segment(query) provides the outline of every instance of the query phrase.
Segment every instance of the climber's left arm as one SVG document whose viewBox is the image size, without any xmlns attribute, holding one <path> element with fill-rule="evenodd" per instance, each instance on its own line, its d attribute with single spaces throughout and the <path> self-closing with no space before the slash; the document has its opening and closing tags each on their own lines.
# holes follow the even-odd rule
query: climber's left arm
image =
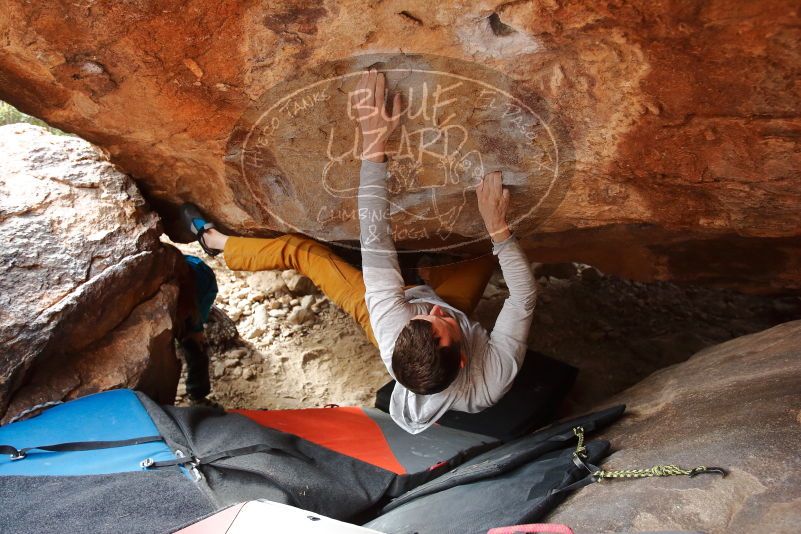
<svg viewBox="0 0 801 534">
<path fill-rule="evenodd" d="M 475 383 L 472 394 L 475 408 L 481 409 L 496 404 L 509 389 L 521 367 L 526 354 L 528 334 L 533 317 L 536 300 L 536 284 L 526 256 L 516 238 L 511 232 L 505 220 L 509 203 L 509 190 L 503 188 L 501 172 L 487 174 L 476 189 L 479 210 L 493 242 L 493 254 L 498 256 L 503 276 L 509 289 L 509 296 L 505 301 L 490 335 L 480 380 Z"/>
</svg>

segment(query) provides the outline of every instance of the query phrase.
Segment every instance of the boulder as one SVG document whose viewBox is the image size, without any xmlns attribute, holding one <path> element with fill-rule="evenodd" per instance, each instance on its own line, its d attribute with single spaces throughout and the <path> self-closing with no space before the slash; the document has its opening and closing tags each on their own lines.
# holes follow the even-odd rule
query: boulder
<svg viewBox="0 0 801 534">
<path fill-rule="evenodd" d="M 148 208 L 133 182 L 107 161 L 99 150 L 80 138 L 53 135 L 38 127 L 27 125 L 0 126 L 0 253 L 0 338 L 4 346 L 0 356 L 0 416 L 5 413 L 9 401 L 22 386 L 35 378 L 33 398 L 59 399 L 114 386 L 142 386 L 166 401 L 170 396 L 174 355 L 171 343 L 172 319 L 175 309 L 175 290 L 164 285 L 172 283 L 174 268 L 180 256 L 175 249 L 160 244 L 161 225 L 157 214 Z M 54 377 L 44 375 L 63 372 L 60 383 L 47 395 L 42 385 Z M 88 361 L 106 362 L 92 373 Z M 107 376 L 101 376 L 113 367 L 119 370 Z"/>
<path fill-rule="evenodd" d="M 25 381 L 25 385 L 15 392 L 8 406 L 6 420 L 28 408 L 47 401 L 73 399 L 101 391 L 120 388 L 128 388 L 142 391 L 159 403 L 170 404 L 174 401 L 180 373 L 180 366 L 175 354 L 172 311 L 176 304 L 178 289 L 174 284 L 164 284 L 154 297 L 137 306 L 127 319 L 98 341 L 81 351 L 48 359 L 36 365 Z"/>
<path fill-rule="evenodd" d="M 763 532 L 795 534 L 801 521 L 801 459 L 795 446 L 801 439 L 801 321 L 794 321 L 754 334 L 735 339 L 701 351 L 687 361 L 659 371 L 611 400 L 607 404 L 626 403 L 629 415 L 603 433 L 616 451 L 601 464 L 604 469 L 646 468 L 659 464 L 674 464 L 691 468 L 701 465 L 725 467 L 730 473 L 724 478 L 714 475 L 605 481 L 583 488 L 563 502 L 547 520 L 570 525 L 577 533 L 652 531 L 700 531 L 710 534 Z"/>
<path fill-rule="evenodd" d="M 206 0 L 136 3 L 7 1 L 0 22 L 0 99 L 105 148 L 113 161 L 133 175 L 166 222 L 172 238 L 181 236 L 176 208 L 187 199 L 200 204 L 220 226 L 243 236 L 295 231 L 353 247 L 357 242 L 354 185 L 358 160 L 353 151 L 354 131 L 346 103 L 358 70 L 374 65 L 389 71 L 390 88 L 404 95 L 404 127 L 391 139 L 394 237 L 401 248 L 433 250 L 471 245 L 471 252 L 488 250 L 471 190 L 481 172 L 502 168 L 511 191 L 516 230 L 532 258 L 544 263 L 581 262 L 627 278 L 685 281 L 765 292 L 801 289 L 801 149 L 801 86 L 797 85 L 800 13 L 794 0 L 650 2 L 525 2 L 494 0 L 455 4 L 420 0 L 366 4 L 356 0 L 319 4 L 300 1 L 222 3 Z"/>
<path fill-rule="evenodd" d="M 204 333 L 207 341 L 215 352 L 223 352 L 229 348 L 236 345 L 240 340 L 239 334 L 235 322 L 224 312 L 218 306 L 213 306 L 210 314 L 208 323 L 205 326 Z"/>
</svg>

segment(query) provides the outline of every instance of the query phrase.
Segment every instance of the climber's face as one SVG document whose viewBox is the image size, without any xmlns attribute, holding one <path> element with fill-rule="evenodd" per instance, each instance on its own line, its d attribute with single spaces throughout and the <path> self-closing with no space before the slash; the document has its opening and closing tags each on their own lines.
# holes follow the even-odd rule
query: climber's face
<svg viewBox="0 0 801 534">
<path fill-rule="evenodd" d="M 418 319 L 427 321 L 431 323 L 434 336 L 438 339 L 438 343 L 440 347 L 450 346 L 461 343 L 462 337 L 462 333 L 457 319 L 451 315 L 442 307 L 435 305 L 431 310 L 429 314 L 415 316 L 413 319 Z M 463 351 L 461 357 L 461 365 L 463 368 L 467 360 Z"/>
</svg>

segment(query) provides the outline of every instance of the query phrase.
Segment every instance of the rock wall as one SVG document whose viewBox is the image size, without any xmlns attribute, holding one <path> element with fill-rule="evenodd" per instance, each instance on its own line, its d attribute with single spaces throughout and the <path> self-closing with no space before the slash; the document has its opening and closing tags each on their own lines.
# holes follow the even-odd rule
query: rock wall
<svg viewBox="0 0 801 534">
<path fill-rule="evenodd" d="M 517 2 L 331 1 L 310 4 L 299 0 L 230 2 L 202 0 L 125 3 L 9 0 L 0 19 L 0 98 L 103 147 L 137 182 L 165 219 L 172 237 L 180 238 L 174 211 L 181 201 L 194 200 L 230 231 L 251 235 L 295 229 L 325 240 L 350 241 L 356 238 L 352 196 L 325 196 L 354 178 L 355 156 L 336 161 L 345 171 L 328 184 L 326 149 L 348 147 L 348 133 L 330 133 L 349 122 L 343 95 L 352 87 L 345 74 L 377 62 L 359 54 L 380 54 L 378 66 L 445 64 L 446 74 L 425 74 L 419 80 L 390 74 L 391 86 L 412 101 L 409 89 L 467 72 L 474 80 L 456 91 L 459 102 L 450 106 L 465 132 L 482 134 L 460 147 L 455 174 L 445 180 L 437 204 L 427 196 L 443 157 L 419 161 L 421 171 L 400 195 L 397 208 L 421 223 L 398 238 L 402 247 L 414 247 L 420 235 L 435 236 L 447 225 L 447 243 L 468 241 L 481 230 L 463 174 L 467 168 L 505 167 L 517 215 L 548 200 L 516 225 L 530 253 L 539 261 L 580 261 L 629 278 L 678 280 L 767 292 L 801 289 L 801 149 L 801 84 L 801 14 L 793 0 L 747 1 L 527 1 Z M 298 87 L 344 75 L 329 91 L 309 92 L 284 106 L 280 131 L 254 151 L 247 146 L 247 132 L 265 132 L 264 113 Z M 485 117 L 480 83 L 490 76 L 495 94 L 506 91 L 524 112 Z M 557 193 L 539 188 L 543 171 L 558 154 Z M 523 146 L 517 126 L 528 127 L 543 146 Z M 446 131 L 449 121 L 434 122 L 426 132 Z"/>
<path fill-rule="evenodd" d="M 148 208 L 132 181 L 113 167 L 96 148 L 79 138 L 53 135 L 38 127 L 20 124 L 0 127 L 0 258 L 0 338 L 3 348 L 0 354 L 0 418 L 10 406 L 20 410 L 41 401 L 72 398 L 112 387 L 138 387 L 167 402 L 173 398 L 178 377 L 178 366 L 172 342 L 172 318 L 175 312 L 177 289 L 173 281 L 173 270 L 181 255 L 160 243 L 161 226 L 157 215 Z"/>
<path fill-rule="evenodd" d="M 801 438 L 801 321 L 794 321 L 706 349 L 685 362 L 659 371 L 607 402 L 627 404 L 628 415 L 604 434 L 616 451 L 601 464 L 604 469 L 648 468 L 653 465 L 669 463 L 689 467 L 701 465 L 726 467 L 730 474 L 725 478 L 713 475 L 635 480 L 610 480 L 581 489 L 562 504 L 548 520 L 572 526 L 577 533 L 672 530 L 731 534 L 757 532 L 796 533 L 801 519 L 801 457 L 794 448 Z"/>
</svg>

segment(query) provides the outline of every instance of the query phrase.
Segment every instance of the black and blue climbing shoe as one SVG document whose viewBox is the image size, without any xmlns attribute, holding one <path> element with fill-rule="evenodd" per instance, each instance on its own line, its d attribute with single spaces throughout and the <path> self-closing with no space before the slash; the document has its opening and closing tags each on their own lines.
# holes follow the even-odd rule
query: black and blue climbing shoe
<svg viewBox="0 0 801 534">
<path fill-rule="evenodd" d="M 207 246 L 203 237 L 206 231 L 216 226 L 213 223 L 208 221 L 194 204 L 190 203 L 184 203 L 180 210 L 183 223 L 185 227 L 188 227 L 206 253 L 212 256 L 216 256 L 222 251 L 218 249 L 213 249 Z"/>
</svg>

